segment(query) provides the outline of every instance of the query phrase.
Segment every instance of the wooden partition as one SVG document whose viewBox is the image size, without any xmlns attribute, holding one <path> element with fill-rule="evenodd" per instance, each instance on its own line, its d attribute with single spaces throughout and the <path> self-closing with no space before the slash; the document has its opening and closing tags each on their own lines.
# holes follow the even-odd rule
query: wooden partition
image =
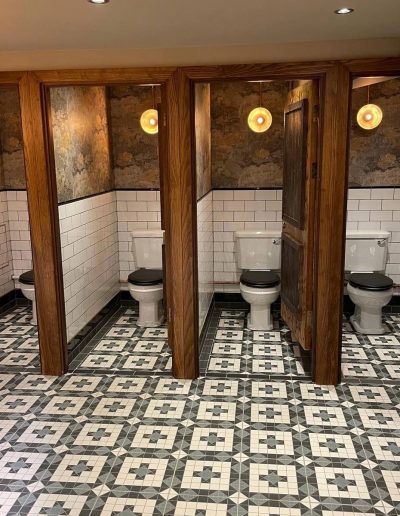
<svg viewBox="0 0 400 516">
<path fill-rule="evenodd" d="M 50 172 L 44 97 L 46 87 L 61 85 L 86 85 L 140 83 L 160 83 L 162 87 L 162 119 L 160 123 L 165 125 L 163 149 L 165 203 L 166 259 L 171 275 L 168 301 L 170 326 L 169 338 L 173 355 L 173 375 L 179 378 L 195 378 L 199 373 L 197 292 L 197 248 L 192 99 L 194 83 L 222 80 L 279 80 L 314 79 L 319 81 L 321 88 L 320 137 L 316 216 L 316 229 L 313 327 L 314 331 L 313 362 L 314 380 L 321 384 L 334 384 L 340 381 L 340 365 L 347 180 L 348 127 L 351 77 L 355 75 L 392 74 L 400 75 L 400 59 L 322 62 L 169 68 L 45 71 L 0 75 L 0 83 L 19 83 L 20 91 L 33 255 L 36 282 L 42 370 L 43 374 L 60 375 L 67 370 L 65 318 L 55 179 Z"/>
<path fill-rule="evenodd" d="M 316 244 L 314 248 L 314 285 L 310 286 L 315 292 L 313 315 L 313 370 L 314 380 L 321 384 L 337 384 L 340 380 L 341 336 L 343 293 L 346 210 L 348 117 L 350 93 L 350 71 L 339 62 L 313 62 L 311 63 L 293 63 L 262 65 L 215 66 L 205 67 L 187 67 L 182 70 L 192 82 L 208 82 L 222 80 L 318 80 L 321 86 L 320 93 L 320 103 L 321 111 L 319 117 L 320 137 L 318 155 L 317 201 L 315 210 L 316 222 Z M 196 229 L 193 224 L 192 229 L 193 236 Z"/>
</svg>

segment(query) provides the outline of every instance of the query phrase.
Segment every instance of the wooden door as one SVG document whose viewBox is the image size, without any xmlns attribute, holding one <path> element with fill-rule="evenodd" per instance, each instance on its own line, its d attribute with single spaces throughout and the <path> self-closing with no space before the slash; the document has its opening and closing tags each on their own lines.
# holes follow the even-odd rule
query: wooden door
<svg viewBox="0 0 400 516">
<path fill-rule="evenodd" d="M 169 219 L 168 213 L 165 211 L 169 208 L 167 181 L 166 173 L 167 169 L 167 149 L 166 145 L 167 139 L 167 128 L 165 112 L 161 103 L 157 104 L 158 116 L 158 125 L 159 129 L 158 136 L 159 167 L 161 216 L 161 227 L 164 231 L 164 242 L 162 246 L 163 276 L 163 301 L 164 313 L 167 323 L 169 335 L 168 343 L 170 344 L 172 336 L 172 321 L 170 315 L 171 300 L 170 291 L 168 251 L 166 247 L 168 241 L 169 229 L 167 222 Z"/>
<path fill-rule="evenodd" d="M 318 118 L 318 84 L 314 81 L 299 81 L 295 86 L 291 86 L 288 93 L 285 111 L 284 163 L 283 182 L 281 281 L 281 315 L 291 330 L 293 340 L 299 342 L 304 349 L 310 349 L 312 345 L 313 276 L 315 202 L 317 163 Z"/>
</svg>

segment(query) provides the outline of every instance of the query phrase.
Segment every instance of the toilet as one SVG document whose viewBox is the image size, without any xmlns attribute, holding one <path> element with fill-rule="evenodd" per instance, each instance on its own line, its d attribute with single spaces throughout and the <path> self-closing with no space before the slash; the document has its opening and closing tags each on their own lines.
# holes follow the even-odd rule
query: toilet
<svg viewBox="0 0 400 516">
<path fill-rule="evenodd" d="M 393 294 L 393 280 L 384 274 L 386 268 L 389 233 L 381 230 L 371 231 L 353 230 L 346 232 L 346 244 L 345 267 L 347 282 L 347 292 L 351 300 L 355 305 L 355 311 L 350 319 L 356 331 L 363 334 L 378 335 L 388 331 L 382 323 L 382 308 L 390 302 Z"/>
<path fill-rule="evenodd" d="M 162 302 L 163 296 L 162 244 L 163 244 L 163 230 L 141 230 L 131 232 L 132 240 L 132 250 L 135 264 L 138 269 L 128 275 L 129 290 L 132 298 L 139 302 L 139 317 L 136 325 L 142 327 L 156 327 L 161 325 L 164 319 Z"/>
<path fill-rule="evenodd" d="M 33 269 L 21 274 L 18 279 L 22 293 L 28 299 L 32 301 L 32 318 L 31 322 L 33 325 L 37 325 L 37 316 L 35 296 L 34 275 Z"/>
<path fill-rule="evenodd" d="M 250 304 L 250 312 L 247 319 L 247 327 L 252 330 L 267 331 L 273 329 L 273 322 L 271 312 L 271 304 L 278 299 L 280 292 L 280 278 L 277 273 L 280 269 L 281 247 L 281 232 L 262 230 L 254 231 L 235 231 L 236 250 L 238 267 L 243 271 L 240 277 L 240 291 L 243 299 Z"/>
</svg>

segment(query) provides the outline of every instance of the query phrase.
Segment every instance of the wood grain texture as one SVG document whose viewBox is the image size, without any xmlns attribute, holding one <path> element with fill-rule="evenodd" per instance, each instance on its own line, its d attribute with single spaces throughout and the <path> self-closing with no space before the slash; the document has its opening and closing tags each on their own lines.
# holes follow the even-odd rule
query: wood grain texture
<svg viewBox="0 0 400 516">
<path fill-rule="evenodd" d="M 318 180 L 316 218 L 316 237 L 315 248 L 316 252 L 315 285 L 314 330 L 313 364 L 314 378 L 317 383 L 334 385 L 340 381 L 341 358 L 341 335 L 343 308 L 344 265 L 345 245 L 345 230 L 347 203 L 348 151 L 348 135 L 351 79 L 349 71 L 340 63 L 327 71 L 324 87 L 322 126 L 321 166 Z"/>
<path fill-rule="evenodd" d="M 398 76 L 400 73 L 400 57 L 393 57 L 389 58 L 377 58 L 369 59 L 347 60 L 340 61 L 352 74 L 360 76 L 387 75 L 391 75 Z"/>
<path fill-rule="evenodd" d="M 197 81 L 235 80 L 263 80 L 271 78 L 275 78 L 280 80 L 307 79 L 317 78 L 324 74 L 328 70 L 335 65 L 335 61 L 324 61 L 322 62 L 266 63 L 254 64 L 221 65 L 184 67 L 180 69 L 191 79 Z"/>
<path fill-rule="evenodd" d="M 49 85 L 104 85 L 134 83 L 162 83 L 171 77 L 175 69 L 172 67 L 162 67 L 158 68 L 125 68 L 66 70 L 55 70 L 35 71 L 35 75 L 42 84 Z"/>
<path fill-rule="evenodd" d="M 3 85 L 17 86 L 23 75 L 23 72 L 0 72 L 0 84 Z"/>
<path fill-rule="evenodd" d="M 297 243 L 300 264 L 297 268 L 292 264 L 293 275 L 292 282 L 296 273 L 299 297 L 299 301 L 297 307 L 290 303 L 290 296 L 286 302 L 284 289 L 282 285 L 282 317 L 291 329 L 293 339 L 298 341 L 304 349 L 310 349 L 312 345 L 312 324 L 311 315 L 313 307 L 314 281 L 313 269 L 314 265 L 314 233 L 316 180 L 313 176 L 314 167 L 317 161 L 318 127 L 318 115 L 317 110 L 319 103 L 318 81 L 299 81 L 292 85 L 287 96 L 287 102 L 289 117 L 295 115 L 295 126 L 291 129 L 296 129 L 297 135 L 296 146 L 290 145 L 285 154 L 289 151 L 293 153 L 287 175 L 291 177 L 293 169 L 297 171 L 297 178 L 290 177 L 284 184 L 283 194 L 286 201 L 284 211 L 288 205 L 292 217 L 285 217 L 286 222 L 282 230 L 284 236 L 290 237 L 293 242 Z M 292 210 L 292 206 L 297 206 L 297 214 Z M 282 262 L 282 271 L 286 266 Z M 286 252 L 282 248 L 282 256 Z"/>
<path fill-rule="evenodd" d="M 306 191 L 305 193 L 307 174 L 307 143 L 308 119 L 308 100 L 305 98 L 298 102 L 292 103 L 285 109 L 284 118 L 285 122 L 284 145 L 283 193 L 283 212 L 282 214 L 283 220 L 293 225 L 300 230 L 304 229 Z"/>
<path fill-rule="evenodd" d="M 20 82 L 20 93 L 22 128 L 23 132 L 28 201 L 33 259 L 35 275 L 35 288 L 38 318 L 39 342 L 42 374 L 58 376 L 63 374 L 68 370 L 65 319 L 61 258 L 61 249 L 59 239 L 59 227 L 55 177 L 52 173 L 47 154 L 46 116 L 44 110 L 44 95 L 39 81 L 34 73 L 25 73 Z"/>
<path fill-rule="evenodd" d="M 196 230 L 197 226 L 196 201 L 196 180 L 194 162 L 194 141 L 193 134 L 194 114 L 192 110 L 192 93 L 190 81 L 182 70 L 178 70 L 166 83 L 166 118 L 168 139 L 167 146 L 168 164 L 164 191 L 168 189 L 169 219 L 166 225 L 167 237 L 166 255 L 171 266 L 169 272 L 172 292 L 170 306 L 173 332 L 170 336 L 173 360 L 173 375 L 178 378 L 188 379 L 197 377 L 199 373 L 198 328 L 197 269 L 197 253 Z"/>
</svg>

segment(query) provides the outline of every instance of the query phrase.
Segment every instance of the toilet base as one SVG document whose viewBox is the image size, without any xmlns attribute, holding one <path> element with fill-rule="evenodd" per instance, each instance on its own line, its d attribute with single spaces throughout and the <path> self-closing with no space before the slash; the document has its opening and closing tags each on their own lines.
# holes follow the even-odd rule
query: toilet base
<svg viewBox="0 0 400 516">
<path fill-rule="evenodd" d="M 37 316 L 36 303 L 34 299 L 32 302 L 32 315 L 31 324 L 35 326 L 37 325 Z"/>
<path fill-rule="evenodd" d="M 382 318 L 381 314 L 373 314 L 372 320 L 362 321 L 364 325 L 361 323 L 359 314 L 356 313 L 350 317 L 350 320 L 355 329 L 358 333 L 372 335 L 382 335 L 388 331 L 381 322 Z"/>
<path fill-rule="evenodd" d="M 273 329 L 273 323 L 271 313 L 271 309 L 269 305 L 267 309 L 263 306 L 251 305 L 250 311 L 247 317 L 247 328 L 254 331 L 269 331 Z"/>
<path fill-rule="evenodd" d="M 164 319 L 164 315 L 163 310 L 162 301 L 152 302 L 147 302 L 139 301 L 139 316 L 136 324 L 140 327 L 145 327 L 149 328 L 158 327 L 163 323 Z"/>
</svg>

